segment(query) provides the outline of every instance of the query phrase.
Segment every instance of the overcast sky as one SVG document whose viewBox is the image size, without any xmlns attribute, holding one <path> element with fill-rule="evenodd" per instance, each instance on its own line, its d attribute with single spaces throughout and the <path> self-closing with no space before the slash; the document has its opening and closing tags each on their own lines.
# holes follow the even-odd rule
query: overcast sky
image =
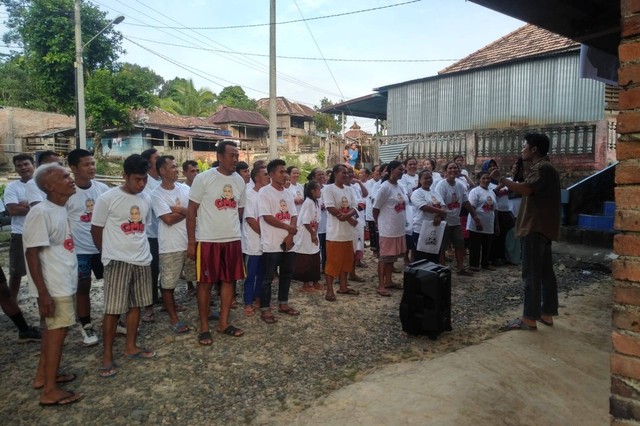
<svg viewBox="0 0 640 426">
<path fill-rule="evenodd" d="M 443 68 L 520 27 L 523 23 L 465 0 L 341 0 L 277 0 L 277 56 L 316 58 L 320 60 L 278 58 L 277 94 L 314 107 L 324 96 L 335 102 L 370 94 L 373 88 L 432 75 Z M 224 86 L 241 85 L 249 96 L 256 99 L 268 96 L 269 84 L 268 68 L 269 26 L 269 0 L 92 0 L 93 4 L 107 12 L 110 19 L 122 14 L 126 18 L 117 28 L 127 39 L 122 43 L 127 52 L 121 59 L 149 67 L 167 80 L 176 77 L 193 78 L 196 87 L 207 87 L 217 94 Z M 373 130 L 373 120 L 355 119 L 368 131 Z M 329 59 L 374 60 L 378 62 L 343 62 Z M 391 60 L 421 60 L 425 62 L 380 62 Z M 308 20 L 290 23 L 285 21 Z"/>
</svg>

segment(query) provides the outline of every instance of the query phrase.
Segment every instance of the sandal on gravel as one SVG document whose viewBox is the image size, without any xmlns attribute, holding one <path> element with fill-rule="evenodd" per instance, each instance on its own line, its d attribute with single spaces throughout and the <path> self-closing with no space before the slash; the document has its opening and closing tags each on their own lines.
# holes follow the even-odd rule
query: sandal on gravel
<svg viewBox="0 0 640 426">
<path fill-rule="evenodd" d="M 142 322 L 147 323 L 151 323 L 155 322 L 155 317 L 153 313 L 144 313 L 141 317 Z"/>
<path fill-rule="evenodd" d="M 351 281 L 358 282 L 365 282 L 366 280 L 365 278 L 358 276 L 349 276 L 349 278 L 347 278 Z"/>
<path fill-rule="evenodd" d="M 77 378 L 76 374 L 70 373 L 59 372 L 56 377 L 56 383 L 59 384 L 67 383 L 71 382 Z M 38 390 L 42 389 L 45 385 L 41 385 L 37 386 L 33 386 L 33 389 Z"/>
<path fill-rule="evenodd" d="M 189 332 L 191 330 L 190 327 L 183 322 L 179 321 L 175 324 L 171 325 L 171 327 L 170 327 L 173 332 L 177 334 L 181 334 Z"/>
<path fill-rule="evenodd" d="M 554 325 L 553 321 L 547 321 L 541 318 L 538 321 L 542 323 L 542 324 L 546 326 L 551 327 Z"/>
<path fill-rule="evenodd" d="M 222 330 L 217 330 L 218 333 L 227 335 L 233 337 L 240 337 L 244 335 L 244 331 L 243 330 L 232 325 L 229 325 L 226 329 Z"/>
<path fill-rule="evenodd" d="M 464 276 L 473 276 L 474 274 L 470 270 L 464 269 L 462 269 L 457 271 L 457 275 Z"/>
<path fill-rule="evenodd" d="M 325 295 L 325 300 L 331 302 L 335 302 L 336 300 L 336 296 L 332 294 L 333 295 Z"/>
<path fill-rule="evenodd" d="M 135 353 L 133 354 L 125 354 L 127 358 L 132 359 L 137 359 L 142 360 L 151 359 L 155 357 L 156 356 L 156 352 L 148 349 L 146 348 L 142 348 Z"/>
<path fill-rule="evenodd" d="M 210 331 L 205 331 L 207 332 L 203 332 L 198 335 L 198 342 L 200 345 L 207 346 L 211 346 L 213 342 Z"/>
<path fill-rule="evenodd" d="M 245 305 L 244 310 L 244 315 L 247 317 L 252 317 L 256 314 L 255 309 L 253 305 Z"/>
<path fill-rule="evenodd" d="M 262 321 L 263 321 L 268 324 L 273 324 L 277 322 L 277 320 L 273 314 L 271 313 L 267 313 L 269 314 L 262 313 L 261 316 Z"/>
<path fill-rule="evenodd" d="M 238 305 L 237 301 L 235 300 L 233 300 L 230 307 L 232 309 L 236 309 Z"/>
<path fill-rule="evenodd" d="M 300 315 L 300 312 L 297 310 L 289 306 L 287 306 L 287 308 L 278 307 L 278 312 L 284 314 L 292 316 L 296 316 Z"/>
<path fill-rule="evenodd" d="M 98 370 L 99 376 L 102 378 L 107 378 L 115 376 L 117 374 L 116 365 L 116 364 L 112 362 L 108 365 L 99 367 Z"/>
<path fill-rule="evenodd" d="M 377 290 L 377 294 L 384 297 L 390 297 L 392 293 L 387 290 Z"/>
<path fill-rule="evenodd" d="M 391 283 L 390 285 L 386 285 L 385 288 L 388 289 L 399 289 L 399 290 L 403 289 L 403 286 L 401 284 L 395 283 Z"/>
<path fill-rule="evenodd" d="M 521 318 L 517 318 L 508 322 L 500 328 L 503 331 L 524 330 L 528 330 L 533 331 L 537 330 L 537 326 L 533 326 L 526 324 Z"/>
<path fill-rule="evenodd" d="M 49 402 L 45 402 L 39 401 L 39 405 L 43 407 L 50 406 L 62 406 L 71 404 L 80 401 L 84 395 L 79 393 L 70 392 L 70 394 L 55 401 Z"/>
<path fill-rule="evenodd" d="M 359 291 L 356 290 L 352 288 L 347 288 L 347 290 L 345 291 L 341 291 L 339 290 L 335 291 L 339 294 L 346 295 L 352 295 L 356 296 L 359 295 Z"/>
</svg>

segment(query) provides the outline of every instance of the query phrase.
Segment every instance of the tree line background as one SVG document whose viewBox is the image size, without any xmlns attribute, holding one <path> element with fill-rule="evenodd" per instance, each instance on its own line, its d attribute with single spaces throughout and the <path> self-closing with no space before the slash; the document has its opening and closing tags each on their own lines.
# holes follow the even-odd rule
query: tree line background
<svg viewBox="0 0 640 426">
<path fill-rule="evenodd" d="M 4 43 L 12 47 L 11 54 L 0 57 L 0 105 L 26 108 L 74 115 L 76 110 L 75 69 L 74 0 L 0 0 L 9 14 L 5 22 L 8 30 L 3 36 Z M 105 129 L 131 129 L 130 111 L 134 109 L 158 107 L 177 115 L 204 117 L 210 116 L 222 105 L 246 110 L 259 111 L 268 119 L 268 111 L 258 110 L 256 100 L 248 97 L 241 86 L 229 86 L 216 93 L 205 87 L 197 89 L 190 78 L 176 77 L 167 81 L 148 67 L 119 61 L 120 55 L 124 53 L 121 34 L 112 25 L 84 48 L 85 98 L 87 121 L 87 128 L 99 134 Z M 106 13 L 94 5 L 83 2 L 81 12 L 83 44 L 110 23 Z M 318 132 L 337 133 L 342 130 L 338 117 L 318 112 L 314 118 Z M 314 109 L 317 111 L 334 103 L 324 97 Z"/>
</svg>

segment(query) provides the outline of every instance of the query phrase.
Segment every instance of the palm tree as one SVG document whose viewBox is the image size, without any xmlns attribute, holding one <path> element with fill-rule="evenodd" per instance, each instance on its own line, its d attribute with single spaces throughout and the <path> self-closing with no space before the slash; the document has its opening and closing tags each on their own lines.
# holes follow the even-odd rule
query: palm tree
<svg viewBox="0 0 640 426">
<path fill-rule="evenodd" d="M 165 110 L 174 114 L 178 115 L 200 117 L 204 117 L 208 116 L 212 113 L 216 99 L 216 95 L 207 88 L 203 88 L 196 90 L 191 79 L 187 80 L 180 79 L 173 82 L 173 86 L 168 98 L 164 98 L 160 99 L 160 107 Z"/>
</svg>

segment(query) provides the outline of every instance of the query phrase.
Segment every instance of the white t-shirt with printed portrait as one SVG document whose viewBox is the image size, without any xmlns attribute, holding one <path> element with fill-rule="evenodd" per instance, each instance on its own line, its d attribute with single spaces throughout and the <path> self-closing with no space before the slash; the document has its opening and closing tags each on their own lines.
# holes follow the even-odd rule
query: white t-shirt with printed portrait
<svg viewBox="0 0 640 426">
<path fill-rule="evenodd" d="M 460 225 L 461 223 L 459 217 L 463 202 L 468 201 L 466 185 L 456 180 L 453 185 L 450 185 L 446 179 L 442 179 L 436 186 L 435 191 L 439 193 L 445 204 L 447 211 L 447 215 L 446 220 L 448 225 L 453 226 Z"/>
<path fill-rule="evenodd" d="M 92 179 L 90 187 L 86 188 L 76 187 L 76 193 L 70 197 L 66 204 L 69 219 L 71 226 L 71 232 L 73 236 L 75 247 L 76 254 L 97 254 L 98 251 L 93 242 L 91 234 L 91 221 L 96 201 L 101 195 L 109 190 L 108 186 Z"/>
<path fill-rule="evenodd" d="M 412 176 L 407 173 L 405 173 L 402 177 L 398 182 L 398 183 L 403 189 L 408 196 L 412 195 L 411 194 L 418 185 L 419 176 L 417 173 Z"/>
<path fill-rule="evenodd" d="M 193 182 L 188 199 L 199 204 L 196 222 L 196 240 L 200 242 L 225 242 L 241 240 L 242 236 L 239 209 L 245 207 L 245 183 L 241 176 L 235 172 L 227 176 L 214 169 L 210 169 L 197 175 Z"/>
<path fill-rule="evenodd" d="M 29 181 L 27 183 L 17 180 L 7 184 L 4 194 L 4 202 L 5 206 L 9 204 L 17 204 L 22 201 L 27 201 L 26 194 L 26 186 Z M 22 234 L 26 216 L 11 216 L 11 233 L 16 234 Z"/>
<path fill-rule="evenodd" d="M 243 253 L 252 256 L 258 256 L 262 254 L 261 241 L 260 234 L 256 233 L 249 225 L 247 222 L 247 218 L 252 218 L 259 222 L 261 227 L 264 222 L 260 220 L 258 208 L 258 192 L 253 188 L 246 190 L 246 203 L 243 216 Z"/>
<path fill-rule="evenodd" d="M 152 207 L 156 217 L 158 218 L 158 240 L 159 254 L 169 253 L 187 251 L 187 241 L 186 218 L 172 225 L 167 225 L 160 217 L 171 213 L 171 206 L 187 207 L 189 196 L 189 187 L 183 184 L 176 182 L 174 188 L 170 190 L 165 189 L 160 185 L 151 193 Z"/>
<path fill-rule="evenodd" d="M 279 190 L 273 187 L 273 185 L 267 185 L 259 190 L 258 195 L 258 209 L 261 219 L 261 245 L 263 253 L 275 253 L 283 251 L 281 246 L 285 238 L 290 234 L 287 230 L 274 227 L 266 222 L 262 216 L 272 216 L 280 222 L 289 225 L 291 224 L 292 217 L 297 216 L 297 212 L 293 197 L 289 191 L 285 189 Z"/>
<path fill-rule="evenodd" d="M 319 202 L 317 205 L 311 198 L 306 198 L 298 215 L 297 224 L 298 231 L 294 238 L 294 246 L 293 251 L 302 254 L 314 254 L 320 252 L 319 244 L 314 244 L 311 239 L 311 235 L 305 225 L 310 225 L 317 233 L 320 216 Z"/>
<path fill-rule="evenodd" d="M 65 297 L 75 295 L 77 290 L 77 260 L 74 250 L 74 243 L 65 207 L 57 205 L 45 199 L 45 200 L 32 208 L 26 217 L 23 235 L 23 249 L 38 247 L 43 247 L 39 252 L 40 264 L 45 285 L 51 297 Z M 27 268 L 30 292 L 32 296 L 37 297 L 38 293 L 31 276 L 31 271 Z"/>
<path fill-rule="evenodd" d="M 295 203 L 297 200 L 304 201 L 304 186 L 298 183 L 294 184 L 292 182 L 287 190 L 292 194 Z M 302 205 L 302 203 L 301 204 L 296 204 L 296 211 L 299 213 L 301 209 Z"/>
<path fill-rule="evenodd" d="M 96 202 L 92 217 L 92 225 L 103 227 L 102 248 L 102 261 L 105 266 L 112 260 L 119 261 L 141 266 L 150 265 L 152 258 L 146 233 L 146 224 L 150 223 L 152 215 L 151 200 L 148 194 L 142 192 L 138 194 L 131 194 L 125 191 L 120 187 L 115 187 L 101 195 Z"/>
<path fill-rule="evenodd" d="M 342 213 L 347 212 L 351 209 L 356 207 L 356 202 L 354 198 L 354 194 L 350 187 L 346 186 L 340 188 L 333 184 L 329 184 L 324 187 L 322 191 L 322 197 L 326 208 L 334 207 Z M 348 221 L 341 221 L 328 212 L 327 227 L 327 234 L 326 239 L 329 241 L 353 241 L 356 230 Z"/>
<path fill-rule="evenodd" d="M 467 230 L 487 234 L 494 234 L 494 223 L 497 200 L 495 194 L 492 190 L 482 188 L 479 186 L 472 189 L 469 193 L 469 202 L 474 208 L 482 226 L 482 230 L 478 230 L 475 222 L 469 212 L 467 220 Z"/>
<path fill-rule="evenodd" d="M 416 233 L 420 233 L 423 221 L 425 220 L 432 221 L 436 218 L 436 213 L 426 212 L 421 210 L 421 207 L 426 206 L 430 206 L 442 209 L 445 209 L 444 202 L 439 194 L 435 191 L 427 191 L 421 188 L 417 188 L 413 193 L 411 197 L 414 209 L 414 212 L 412 224 L 412 230 Z"/>
<path fill-rule="evenodd" d="M 378 227 L 379 235 L 383 237 L 399 237 L 405 235 L 406 213 L 406 204 L 405 193 L 402 187 L 398 184 L 392 184 L 388 181 L 384 181 L 377 193 L 373 208 L 379 209 L 378 222 Z"/>
</svg>

